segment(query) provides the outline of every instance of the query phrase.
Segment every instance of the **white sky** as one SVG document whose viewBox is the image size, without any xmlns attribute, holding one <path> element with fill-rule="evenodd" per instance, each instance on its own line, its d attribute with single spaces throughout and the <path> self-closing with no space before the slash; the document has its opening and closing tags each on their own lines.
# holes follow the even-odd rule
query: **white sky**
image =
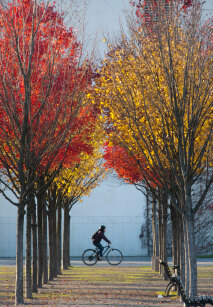
<svg viewBox="0 0 213 307">
<path fill-rule="evenodd" d="M 130 4 L 130 0 L 88 0 L 87 3 L 88 4 L 86 16 L 86 31 L 91 39 L 90 42 L 97 36 L 97 45 L 102 55 L 105 49 L 105 43 L 101 40 L 109 34 L 112 35 L 116 34 L 119 30 L 120 26 L 120 22 L 125 25 L 125 15 L 124 11 L 133 9 Z M 213 0 L 206 0 L 204 7 L 205 9 L 204 14 L 213 14 Z"/>
</svg>

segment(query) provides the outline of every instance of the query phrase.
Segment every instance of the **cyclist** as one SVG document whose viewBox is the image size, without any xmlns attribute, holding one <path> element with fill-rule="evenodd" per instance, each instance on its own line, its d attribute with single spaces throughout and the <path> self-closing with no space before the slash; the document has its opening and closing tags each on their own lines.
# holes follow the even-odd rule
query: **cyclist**
<svg viewBox="0 0 213 307">
<path fill-rule="evenodd" d="M 106 230 L 106 227 L 103 225 L 102 224 L 99 228 L 99 230 L 95 233 L 94 234 L 92 237 L 93 244 L 99 249 L 99 253 L 98 251 L 99 256 L 99 260 L 102 260 L 102 253 L 104 248 L 103 247 L 100 242 L 101 242 L 102 239 L 106 241 L 109 244 L 111 244 L 111 241 L 107 239 L 105 235 L 104 234 Z"/>
</svg>

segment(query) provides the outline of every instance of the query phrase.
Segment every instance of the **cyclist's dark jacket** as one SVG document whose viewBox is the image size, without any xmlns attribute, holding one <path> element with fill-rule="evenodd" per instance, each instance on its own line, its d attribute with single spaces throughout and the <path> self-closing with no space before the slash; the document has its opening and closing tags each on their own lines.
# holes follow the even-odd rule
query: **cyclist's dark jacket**
<svg viewBox="0 0 213 307">
<path fill-rule="evenodd" d="M 95 237 L 93 241 L 93 243 L 100 243 L 102 239 L 106 241 L 107 243 L 111 243 L 110 242 L 106 237 L 104 234 L 104 232 L 100 231 L 99 230 Z"/>
</svg>

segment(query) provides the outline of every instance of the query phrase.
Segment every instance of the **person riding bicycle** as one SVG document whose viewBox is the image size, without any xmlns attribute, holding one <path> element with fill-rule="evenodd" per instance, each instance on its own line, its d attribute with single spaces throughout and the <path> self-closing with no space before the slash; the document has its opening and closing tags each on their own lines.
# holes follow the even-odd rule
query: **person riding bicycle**
<svg viewBox="0 0 213 307">
<path fill-rule="evenodd" d="M 99 250 L 98 255 L 99 253 L 99 260 L 102 260 L 102 254 L 104 247 L 100 244 L 102 243 L 100 243 L 102 239 L 106 241 L 109 244 L 111 244 L 111 241 L 107 239 L 105 235 L 104 234 L 106 230 L 106 227 L 103 225 L 102 224 L 99 228 L 99 230 L 95 233 L 94 234 L 92 237 L 93 245 L 95 245 Z"/>
</svg>

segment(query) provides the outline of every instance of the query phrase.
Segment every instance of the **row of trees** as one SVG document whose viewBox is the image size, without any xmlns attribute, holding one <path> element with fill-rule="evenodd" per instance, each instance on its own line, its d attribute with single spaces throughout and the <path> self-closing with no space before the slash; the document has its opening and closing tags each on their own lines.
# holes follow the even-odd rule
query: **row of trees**
<svg viewBox="0 0 213 307">
<path fill-rule="evenodd" d="M 88 154 L 82 153 L 80 159 L 72 168 L 65 168 L 61 169 L 51 185 L 47 189 L 43 190 L 43 193 L 36 197 L 36 202 L 31 206 L 32 234 L 33 258 L 32 256 L 33 270 L 31 275 L 31 252 L 28 246 L 31 246 L 30 235 L 29 236 L 30 228 L 27 230 L 26 261 L 26 297 L 32 298 L 32 292 L 37 292 L 37 288 L 47 283 L 59 274 L 61 274 L 61 266 L 63 262 L 63 269 L 67 269 L 70 265 L 70 212 L 73 206 L 84 196 L 88 195 L 96 186 L 104 176 L 104 170 L 101 164 L 101 156 L 99 152 L 95 152 L 92 160 Z M 64 221 L 62 230 L 62 209 Z M 36 206 L 37 208 L 37 221 L 36 218 Z M 63 242 L 61 235 L 63 231 Z"/>
<path fill-rule="evenodd" d="M 32 297 L 32 292 L 61 272 L 61 258 L 65 269 L 69 266 L 70 209 L 83 195 L 87 195 L 103 177 L 101 146 L 105 137 L 105 167 L 114 169 L 120 177 L 133 184 L 139 189 L 148 189 L 152 202 L 153 255 L 166 260 L 167 230 L 167 214 L 170 207 L 172 228 L 174 262 L 181 264 L 181 274 L 188 293 L 193 298 L 197 291 L 197 274 L 194 225 L 196 214 L 201 208 L 213 182 L 212 157 L 213 102 L 212 97 L 212 20 L 203 23 L 200 1 L 189 1 L 169 0 L 138 1 L 136 16 L 129 18 L 129 33 L 123 33 L 117 42 L 108 44 L 109 51 L 98 72 L 89 58 L 82 54 L 82 45 L 78 40 L 72 28 L 66 26 L 63 14 L 58 13 L 53 4 L 40 4 L 35 0 L 15 0 L 10 3 L 1 3 L 0 8 L 1 35 L 0 40 L 0 166 L 0 191 L 17 209 L 16 304 L 23 303 L 23 238 L 24 218 L 26 214 L 26 297 Z M 61 219 L 62 208 L 64 212 L 63 252 L 61 257 Z M 193 195 L 201 181 L 200 194 Z M 49 265 L 47 255 L 49 245 Z M 31 273 L 31 253 L 33 266 Z M 31 252 L 31 235 L 33 248 Z"/>
<path fill-rule="evenodd" d="M 196 251 L 197 255 L 204 255 L 212 253 L 213 249 L 213 231 L 212 233 L 213 225 L 212 195 L 213 190 L 211 189 L 203 204 L 199 210 L 195 217 L 195 241 Z M 159 257 L 159 240 L 158 211 L 154 202 L 154 207 L 153 202 L 152 196 L 148 189 L 140 187 L 140 190 L 146 198 L 146 204 L 144 212 L 144 221 L 141 227 L 141 231 L 140 235 L 142 247 L 146 247 L 148 256 L 152 256 L 153 253 L 153 237 L 152 232 L 154 232 L 152 220 L 154 216 L 158 223 L 153 224 L 157 226 L 156 236 L 156 244 L 155 242 L 154 247 L 157 247 L 157 253 L 154 249 L 154 254 Z M 168 256 L 173 255 L 173 264 L 180 264 L 180 259 L 176 257 L 176 253 L 177 247 L 172 243 L 176 243 L 175 242 L 172 237 L 173 229 L 171 221 L 173 218 L 173 211 L 168 206 L 167 215 L 167 252 Z M 199 197 L 202 191 L 198 186 L 197 189 L 194 193 L 193 198 L 197 196 L 197 193 Z M 154 261 L 153 265 L 157 263 Z M 155 260 L 157 261 L 157 257 Z"/>
<path fill-rule="evenodd" d="M 202 6 L 199 1 L 193 1 L 189 8 L 184 10 L 182 1 L 159 1 L 151 0 L 138 3 L 136 18 L 132 17 L 128 19 L 129 27 L 128 34 L 122 33 L 120 39 L 114 43 L 108 42 L 109 51 L 100 69 L 100 77 L 96 82 L 96 89 L 93 100 L 99 103 L 103 122 L 105 126 L 107 139 L 105 155 L 107 167 L 115 169 L 119 176 L 140 188 L 146 186 L 150 192 L 153 200 L 153 253 L 157 256 L 156 235 L 156 204 L 158 204 L 159 233 L 160 247 L 159 254 L 162 259 L 166 261 L 166 234 L 168 207 L 171 212 L 174 261 L 181 264 L 181 275 L 186 287 L 186 292 L 193 298 L 197 292 L 197 273 L 194 224 L 196 215 L 203 203 L 209 191 L 213 181 L 212 162 L 213 143 L 212 132 L 213 125 L 212 68 L 212 20 L 202 21 Z M 193 197 L 202 176 L 202 192 Z"/>
<path fill-rule="evenodd" d="M 35 0 L 16 0 L 9 3 L 1 1 L 0 8 L 0 25 L 1 29 L 0 46 L 0 157 L 0 191 L 8 201 L 17 207 L 17 242 L 16 265 L 16 304 L 23 304 L 23 246 L 24 218 L 26 214 L 26 297 L 31 298 L 33 292 L 61 272 L 61 212 L 63 207 L 64 213 L 63 248 L 63 265 L 65 269 L 69 264 L 69 229 L 70 217 L 69 213 L 73 205 L 84 195 L 88 195 L 102 177 L 104 173 L 101 163 L 102 130 L 99 124 L 99 111 L 95 104 L 91 104 L 89 96 L 95 77 L 94 66 L 90 58 L 82 54 L 82 44 L 78 40 L 72 28 L 68 28 L 65 22 L 63 14 L 58 12 L 55 7 L 49 3 L 39 3 Z M 49 245 L 49 271 L 47 252 Z M 31 253 L 33 266 L 31 271 Z M 31 236 L 33 248 L 31 252 Z"/>
</svg>

